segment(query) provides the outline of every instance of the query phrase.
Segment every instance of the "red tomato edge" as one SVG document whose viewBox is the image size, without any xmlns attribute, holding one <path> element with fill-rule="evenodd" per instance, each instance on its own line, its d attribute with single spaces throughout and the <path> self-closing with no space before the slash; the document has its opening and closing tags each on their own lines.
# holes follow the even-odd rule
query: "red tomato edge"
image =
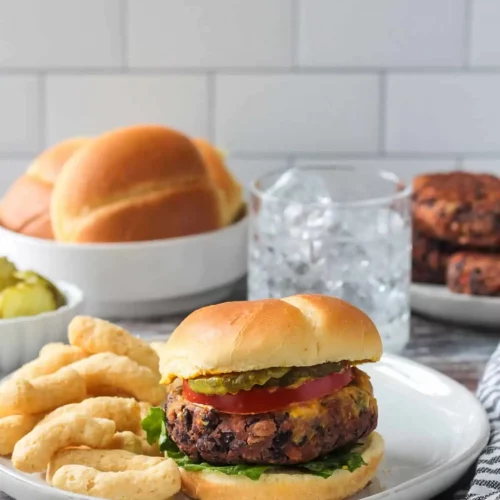
<svg viewBox="0 0 500 500">
<path fill-rule="evenodd" d="M 352 370 L 349 368 L 340 373 L 334 373 L 318 379 L 308 381 L 296 388 L 280 388 L 272 390 L 256 387 L 246 391 L 241 391 L 236 394 L 218 395 L 206 395 L 195 392 L 190 388 L 187 380 L 183 380 L 183 394 L 185 399 L 191 403 L 211 406 L 215 409 L 225 413 L 240 414 L 249 414 L 264 413 L 285 408 L 293 404 L 322 398 L 348 385 L 353 379 Z"/>
</svg>

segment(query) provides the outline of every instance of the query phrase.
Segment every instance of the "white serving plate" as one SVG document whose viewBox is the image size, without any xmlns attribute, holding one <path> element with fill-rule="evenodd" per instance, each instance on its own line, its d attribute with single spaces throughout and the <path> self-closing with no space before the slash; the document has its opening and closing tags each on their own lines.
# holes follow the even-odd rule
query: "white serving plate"
<svg viewBox="0 0 500 500">
<path fill-rule="evenodd" d="M 488 327 L 500 327 L 500 297 L 491 297 L 473 296 L 462 294 L 453 293 L 446 286 L 427 284 L 411 284 L 411 306 L 414 311 L 441 320 L 470 325 Z"/>
<path fill-rule="evenodd" d="M 55 281 L 62 280 L 79 285 L 86 297 L 86 313 L 99 317 L 124 319 L 157 316 L 188 311 L 221 300 L 230 294 L 234 283 L 246 273 L 247 261 L 247 216 L 236 223 L 218 231 L 178 238 L 132 243 L 86 244 L 68 244 L 29 237 L 0 228 L 0 253 L 10 258 L 20 269 L 32 269 Z"/>
<path fill-rule="evenodd" d="M 67 341 L 67 329 L 68 325 L 74 317 L 82 312 L 84 304 L 83 292 L 76 286 L 57 280 L 56 285 L 66 298 L 66 304 L 55 311 L 48 312 L 33 316 L 5 319 L 0 319 L 0 372 L 8 373 L 37 357 L 39 351 L 46 344 L 52 342 L 62 342 Z"/>
<path fill-rule="evenodd" d="M 366 499 L 375 500 L 427 500 L 454 484 L 467 470 L 487 443 L 489 435 L 489 423 L 481 405 L 467 389 L 444 375 L 416 363 L 394 355 L 385 355 L 380 363 L 364 367 L 371 376 L 380 409 L 380 420 L 379 431 L 386 440 L 386 455 L 375 479 L 370 486 L 356 496 L 356 500 Z M 0 489 L 17 500 L 63 500 L 72 499 L 89 500 L 90 497 L 75 495 L 54 489 L 45 483 L 40 475 L 27 475 L 14 470 L 9 459 L 0 458 Z"/>
</svg>

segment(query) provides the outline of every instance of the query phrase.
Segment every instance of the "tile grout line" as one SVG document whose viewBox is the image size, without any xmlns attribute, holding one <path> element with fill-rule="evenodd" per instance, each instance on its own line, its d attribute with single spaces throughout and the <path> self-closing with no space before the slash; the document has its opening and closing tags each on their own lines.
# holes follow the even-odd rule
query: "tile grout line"
<svg viewBox="0 0 500 500">
<path fill-rule="evenodd" d="M 464 19 L 464 29 L 463 52 L 463 65 L 464 69 L 469 70 L 471 69 L 472 43 L 473 10 L 474 11 L 472 2 L 474 0 L 465 0 Z"/>
<path fill-rule="evenodd" d="M 378 95 L 379 103 L 379 114 L 378 121 L 379 125 L 378 138 L 378 147 L 380 155 L 384 155 L 386 151 L 386 144 L 387 122 L 387 74 L 385 71 L 381 71 L 379 75 L 379 97 Z"/>
<path fill-rule="evenodd" d="M 127 75 L 131 74 L 147 76 L 204 75 L 211 72 L 224 76 L 247 76 L 274 75 L 279 76 L 288 75 L 293 76 L 299 74 L 307 75 L 344 76 L 369 75 L 377 75 L 383 72 L 393 74 L 426 75 L 438 76 L 443 75 L 461 75 L 465 73 L 465 67 L 339 67 L 300 67 L 300 72 L 292 70 L 288 67 L 235 67 L 231 68 L 199 67 L 168 67 L 159 68 L 147 67 L 141 68 L 128 66 L 124 68 L 120 67 L 115 68 L 89 67 L 78 68 L 48 67 L 41 68 L 35 67 L 0 67 L 0 76 L 17 76 L 37 74 L 41 71 L 58 76 L 95 76 L 118 75 L 122 74 Z M 479 75 L 493 75 L 500 76 L 500 66 L 493 67 L 485 66 L 475 66 L 468 69 L 467 73 L 473 73 Z"/>
<path fill-rule="evenodd" d="M 208 115 L 207 117 L 208 138 L 211 142 L 215 143 L 216 139 L 216 82 L 215 80 L 216 76 L 214 72 L 208 72 L 207 75 L 207 111 Z"/>
<path fill-rule="evenodd" d="M 370 154 L 350 152 L 348 153 L 337 153 L 333 152 L 329 153 L 299 152 L 286 153 L 258 152 L 253 153 L 238 151 L 230 151 L 231 157 L 240 160 L 259 160 L 263 161 L 274 160 L 282 160 L 293 163 L 298 161 L 345 160 L 353 160 L 370 161 L 385 160 L 434 161 L 453 161 L 457 164 L 463 162 L 467 159 L 482 160 L 500 160 L 500 151 L 495 153 L 483 153 L 473 152 L 460 154 L 454 153 L 441 154 L 437 153 L 401 153 L 397 154 L 391 153 L 383 155 L 375 153 Z M 17 159 L 22 160 L 32 158 L 33 153 L 29 151 L 19 152 L 21 151 L 0 151 L 0 160 Z"/>
<path fill-rule="evenodd" d="M 423 153 L 418 151 L 402 152 L 388 152 L 381 154 L 375 151 L 371 153 L 350 151 L 333 151 L 329 152 L 299 151 L 280 152 L 274 151 L 257 151 L 253 152 L 238 150 L 232 150 L 231 155 L 240 159 L 285 159 L 289 157 L 295 160 L 299 159 L 323 160 L 347 160 L 351 159 L 358 160 L 379 160 L 383 159 L 392 160 L 407 160 L 424 161 L 428 160 L 432 161 L 449 160 L 456 161 L 457 157 L 472 158 L 479 160 L 490 159 L 500 159 L 500 151 L 487 153 L 483 152 L 466 152 L 458 154 L 457 152 L 435 153 Z"/>
<path fill-rule="evenodd" d="M 10 160 L 29 160 L 33 159 L 33 152 L 10 152 L 12 153 L 5 152 L 1 152 L 0 155 L 0 159 L 1 161 Z"/>
<path fill-rule="evenodd" d="M 47 103 L 46 80 L 46 74 L 43 72 L 39 72 L 37 76 L 37 83 L 38 105 L 37 111 L 38 113 L 38 118 L 37 122 L 38 130 L 38 138 L 37 151 L 44 150 L 47 146 Z"/>
<path fill-rule="evenodd" d="M 121 72 L 127 73 L 129 69 L 129 49 L 128 38 L 129 32 L 128 27 L 129 5 L 129 0 L 122 0 L 120 3 L 120 33 L 121 41 L 120 39 L 121 63 Z"/>
<path fill-rule="evenodd" d="M 291 65 L 292 70 L 296 69 L 300 66 L 299 61 L 299 53 L 298 55 L 299 47 L 299 0 L 291 0 L 291 48 L 292 52 Z"/>
</svg>

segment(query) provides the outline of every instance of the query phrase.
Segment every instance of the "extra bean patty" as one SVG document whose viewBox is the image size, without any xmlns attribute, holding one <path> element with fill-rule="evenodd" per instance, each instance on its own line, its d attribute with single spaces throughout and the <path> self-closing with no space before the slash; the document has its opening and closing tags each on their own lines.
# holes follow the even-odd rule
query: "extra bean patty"
<svg viewBox="0 0 500 500">
<path fill-rule="evenodd" d="M 353 368 L 354 379 L 349 385 L 329 396 L 306 403 L 296 404 L 281 410 L 261 414 L 241 415 L 222 413 L 209 406 L 193 404 L 183 399 L 181 387 L 169 394 L 165 408 L 169 435 L 183 452 L 196 461 L 205 461 L 215 464 L 236 464 L 240 463 L 267 464 L 295 464 L 307 462 L 368 435 L 376 428 L 378 415 L 377 405 L 369 378 L 363 371 Z"/>
<path fill-rule="evenodd" d="M 454 250 L 451 244 L 434 239 L 426 236 L 421 232 L 414 230 L 413 235 L 412 260 L 412 281 L 418 283 L 429 283 L 444 284 L 446 280 L 446 275 L 447 263 L 450 255 Z"/>
<path fill-rule="evenodd" d="M 462 245 L 470 247 L 488 247 L 500 245 L 500 178 L 486 174 L 476 174 L 464 172 L 452 172 L 448 173 L 432 174 L 419 176 L 414 179 L 413 212 L 414 225 L 417 230 L 433 238 L 450 242 L 455 245 Z"/>
<path fill-rule="evenodd" d="M 471 295 L 494 296 L 500 296 L 500 254 L 482 254 L 474 252 L 460 252 L 453 255 L 450 259 L 448 264 L 447 281 L 448 288 L 454 292 Z"/>
</svg>

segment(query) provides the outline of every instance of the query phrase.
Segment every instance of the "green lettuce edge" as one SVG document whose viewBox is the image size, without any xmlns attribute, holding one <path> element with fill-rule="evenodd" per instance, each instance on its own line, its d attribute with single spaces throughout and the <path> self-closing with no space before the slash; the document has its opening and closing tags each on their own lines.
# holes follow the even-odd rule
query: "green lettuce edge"
<svg viewBox="0 0 500 500">
<path fill-rule="evenodd" d="M 161 451 L 167 458 L 171 458 L 178 466 L 183 468 L 187 471 L 198 472 L 206 471 L 223 473 L 229 475 L 241 475 L 253 480 L 258 480 L 265 472 L 284 472 L 292 470 L 328 479 L 336 470 L 347 470 L 351 472 L 367 464 L 364 461 L 360 452 L 354 450 L 358 444 L 338 450 L 307 463 L 295 466 L 255 465 L 244 464 L 232 465 L 213 465 L 205 462 L 199 463 L 194 462 L 180 450 L 168 434 L 166 427 L 165 414 L 161 408 L 154 407 L 150 409 L 149 413 L 143 420 L 141 425 L 146 434 L 148 443 L 152 445 L 157 442 Z"/>
</svg>

